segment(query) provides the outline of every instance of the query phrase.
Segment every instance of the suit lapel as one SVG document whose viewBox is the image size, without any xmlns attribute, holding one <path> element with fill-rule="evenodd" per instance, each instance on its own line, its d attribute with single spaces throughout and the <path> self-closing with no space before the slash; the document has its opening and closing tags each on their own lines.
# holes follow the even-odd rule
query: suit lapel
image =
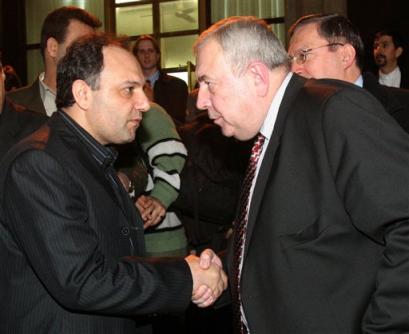
<svg viewBox="0 0 409 334">
<path fill-rule="evenodd" d="M 44 104 L 41 98 L 40 87 L 40 82 L 38 77 L 37 79 L 32 85 L 30 88 L 31 94 L 30 93 L 31 98 L 30 105 L 32 105 L 34 110 L 46 115 L 46 111 L 44 105 Z"/>
<path fill-rule="evenodd" d="M 299 90 L 303 87 L 306 80 L 294 74 L 287 87 L 282 100 L 272 134 L 265 153 L 257 178 L 250 205 L 248 219 L 246 239 L 244 254 L 245 257 L 254 228 L 262 200 L 264 196 L 265 189 L 269 176 L 272 171 L 275 155 L 280 144 L 281 136 L 285 127 L 285 122 L 291 106 L 293 104 L 295 97 Z"/>
</svg>

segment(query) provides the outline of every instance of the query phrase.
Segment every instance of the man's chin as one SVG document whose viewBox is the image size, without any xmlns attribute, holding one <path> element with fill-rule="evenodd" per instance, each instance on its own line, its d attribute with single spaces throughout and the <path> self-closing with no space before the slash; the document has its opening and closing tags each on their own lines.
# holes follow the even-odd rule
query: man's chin
<svg viewBox="0 0 409 334">
<path fill-rule="evenodd" d="M 380 58 L 375 58 L 375 63 L 378 67 L 382 67 L 386 65 L 386 59 L 382 57 L 378 57 Z"/>
<path fill-rule="evenodd" d="M 219 125 L 221 129 L 221 131 L 223 135 L 223 136 L 228 137 L 232 137 L 234 136 L 234 132 L 233 129 L 230 129 L 232 128 L 224 125 L 224 126 Z"/>
</svg>

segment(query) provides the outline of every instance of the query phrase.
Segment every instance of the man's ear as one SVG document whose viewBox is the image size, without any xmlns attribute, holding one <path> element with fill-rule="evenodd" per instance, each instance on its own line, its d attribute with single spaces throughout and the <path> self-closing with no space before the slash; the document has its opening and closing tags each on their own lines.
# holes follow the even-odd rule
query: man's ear
<svg viewBox="0 0 409 334">
<path fill-rule="evenodd" d="M 396 58 L 399 58 L 403 52 L 403 48 L 402 47 L 398 47 L 397 49 L 396 47 L 395 54 Z"/>
<path fill-rule="evenodd" d="M 348 43 L 344 44 L 346 45 L 340 46 L 341 50 L 342 63 L 344 67 L 344 69 L 348 68 L 354 64 L 356 63 L 356 51 L 354 47 L 350 44 Z"/>
<path fill-rule="evenodd" d="M 55 38 L 51 37 L 47 39 L 46 48 L 46 54 L 47 52 L 50 56 L 51 57 L 55 59 L 57 57 L 58 49 L 59 46 L 57 41 Z"/>
<path fill-rule="evenodd" d="M 91 87 L 84 81 L 78 79 L 73 82 L 72 87 L 72 93 L 76 103 L 80 109 L 85 110 L 89 109 L 90 106 L 92 101 Z"/>
<path fill-rule="evenodd" d="M 257 95 L 258 96 L 263 97 L 268 93 L 269 85 L 269 71 L 266 65 L 261 62 L 257 61 L 252 61 L 248 67 L 247 72 L 249 76 L 254 88 Z"/>
</svg>

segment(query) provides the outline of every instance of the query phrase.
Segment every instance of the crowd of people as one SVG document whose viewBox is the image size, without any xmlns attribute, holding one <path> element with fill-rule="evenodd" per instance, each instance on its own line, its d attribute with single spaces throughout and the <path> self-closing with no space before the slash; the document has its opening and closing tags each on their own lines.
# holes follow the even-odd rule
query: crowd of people
<svg viewBox="0 0 409 334">
<path fill-rule="evenodd" d="M 42 24 L 40 46 L 45 69 L 34 82 L 23 88 L 14 68 L 0 64 L 0 258 L 4 269 L 0 271 L 0 333 L 278 333 L 293 334 L 362 333 L 409 333 L 409 241 L 409 92 L 405 70 L 398 62 L 405 49 L 400 33 L 385 29 L 374 36 L 373 55 L 378 70 L 369 73 L 364 63 L 364 45 L 358 30 L 346 17 L 336 14 L 314 14 L 301 17 L 289 29 L 287 50 L 263 20 L 251 16 L 230 17 L 217 22 L 200 34 L 193 47 L 196 58 L 197 88 L 189 92 L 185 82 L 162 71 L 159 43 L 150 35 L 142 35 L 134 43 L 98 31 L 101 21 L 85 10 L 72 6 L 58 8 L 49 13 Z"/>
</svg>

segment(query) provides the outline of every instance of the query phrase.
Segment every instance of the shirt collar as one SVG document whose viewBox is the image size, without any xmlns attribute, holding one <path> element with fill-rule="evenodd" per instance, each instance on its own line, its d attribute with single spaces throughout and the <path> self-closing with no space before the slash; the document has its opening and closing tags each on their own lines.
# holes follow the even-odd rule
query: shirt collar
<svg viewBox="0 0 409 334">
<path fill-rule="evenodd" d="M 289 72 L 285 78 L 274 96 L 267 115 L 259 132 L 264 135 L 267 141 L 269 141 L 274 128 L 280 105 L 289 82 L 293 74 L 292 72 Z"/>
<path fill-rule="evenodd" d="M 45 95 L 47 91 L 55 96 L 55 94 L 49 86 L 44 83 L 45 72 L 43 72 L 39 74 L 40 90 L 43 98 L 44 94 Z"/>
<path fill-rule="evenodd" d="M 39 75 L 40 91 L 40 96 L 47 114 L 49 116 L 57 110 L 55 102 L 56 96 L 56 95 L 50 87 L 45 84 L 43 80 L 44 80 L 45 73 L 43 72 Z"/>
<path fill-rule="evenodd" d="M 356 85 L 362 88 L 363 86 L 363 78 L 361 74 L 354 83 Z"/>
<path fill-rule="evenodd" d="M 118 154 L 113 148 L 105 146 L 101 144 L 67 114 L 63 111 L 59 109 L 58 113 L 62 118 L 65 123 L 72 129 L 83 142 L 99 165 L 104 169 L 112 167 L 116 159 Z"/>
<path fill-rule="evenodd" d="M 154 87 L 155 83 L 158 79 L 160 75 L 159 69 L 158 71 L 157 71 L 153 74 L 147 78 L 146 79 L 150 81 L 152 87 Z"/>
<path fill-rule="evenodd" d="M 388 86 L 400 88 L 401 76 L 401 72 L 399 66 L 397 66 L 394 70 L 387 74 L 385 74 L 379 70 L 379 83 Z"/>
</svg>

